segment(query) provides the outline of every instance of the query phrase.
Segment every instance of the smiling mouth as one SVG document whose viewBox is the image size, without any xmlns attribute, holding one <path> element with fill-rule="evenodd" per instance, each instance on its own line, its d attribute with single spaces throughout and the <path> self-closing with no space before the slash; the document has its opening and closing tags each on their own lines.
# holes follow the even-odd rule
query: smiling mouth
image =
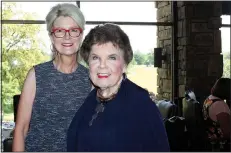
<svg viewBox="0 0 231 153">
<path fill-rule="evenodd" d="M 62 46 L 66 47 L 70 47 L 74 45 L 71 43 L 63 43 Z"/>
<path fill-rule="evenodd" d="M 98 78 L 107 78 L 111 75 L 107 74 L 99 73 L 97 74 Z"/>
</svg>

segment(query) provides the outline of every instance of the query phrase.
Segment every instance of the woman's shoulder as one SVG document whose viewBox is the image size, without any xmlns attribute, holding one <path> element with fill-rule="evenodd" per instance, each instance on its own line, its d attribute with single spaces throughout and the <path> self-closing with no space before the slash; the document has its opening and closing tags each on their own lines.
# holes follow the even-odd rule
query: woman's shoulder
<svg viewBox="0 0 231 153">
<path fill-rule="evenodd" d="M 145 89 L 133 82 L 128 79 L 125 81 L 127 82 L 126 85 L 126 92 L 128 92 L 129 98 L 133 99 L 136 103 L 140 105 L 145 106 L 155 105 L 155 104 L 150 97 L 149 92 Z"/>
<path fill-rule="evenodd" d="M 51 68 L 52 61 L 50 60 L 51 61 L 46 61 L 35 65 L 32 67 L 36 70 L 35 71 L 41 70 L 45 70 Z"/>
<path fill-rule="evenodd" d="M 222 112 L 230 114 L 230 110 L 227 104 L 222 100 L 219 100 L 215 102 L 210 106 L 209 111 L 212 112 L 216 112 L 216 114 L 222 113 Z"/>
<path fill-rule="evenodd" d="M 89 69 L 83 65 L 79 63 L 78 66 L 77 73 L 79 73 L 83 76 L 86 77 L 87 76 L 88 78 L 89 74 Z"/>
<path fill-rule="evenodd" d="M 129 88 L 127 90 L 131 93 L 135 95 L 133 96 L 142 96 L 140 97 L 144 96 L 148 96 L 149 98 L 149 92 L 145 89 L 135 83 L 128 79 L 126 79 L 126 85 L 127 87 L 125 88 Z"/>
</svg>

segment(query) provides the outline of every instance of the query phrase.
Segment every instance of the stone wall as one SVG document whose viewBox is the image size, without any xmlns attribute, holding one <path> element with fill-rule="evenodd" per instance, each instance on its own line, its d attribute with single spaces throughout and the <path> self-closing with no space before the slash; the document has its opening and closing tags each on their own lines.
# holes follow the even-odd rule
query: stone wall
<svg viewBox="0 0 231 153">
<path fill-rule="evenodd" d="M 218 2 L 188 2 L 178 1 L 177 4 L 178 19 L 177 21 L 177 41 L 178 63 L 178 97 L 183 97 L 185 90 L 190 89 L 194 90 L 197 96 L 203 100 L 210 92 L 210 90 L 216 79 L 222 76 L 223 68 L 223 58 L 221 54 L 221 32 L 219 29 L 221 25 L 221 2 L 217 1 Z M 163 27 L 158 27 L 157 37 L 158 35 L 158 47 L 162 47 L 165 48 L 168 56 L 167 61 L 162 64 L 162 68 L 158 68 L 158 89 L 157 98 L 160 99 L 164 98 L 169 99 L 171 98 L 171 42 L 172 37 L 171 27 Z M 157 15 L 157 21 L 162 22 L 167 22 L 171 21 L 172 17 L 171 12 L 171 2 L 156 2 L 156 7 L 158 8 Z"/>
<path fill-rule="evenodd" d="M 162 68 L 158 68 L 157 73 L 158 73 L 157 78 L 157 87 L 158 85 L 157 92 L 157 99 L 170 99 L 171 95 L 171 62 L 172 42 L 172 27 L 170 26 L 158 26 L 157 31 L 157 47 L 159 47 L 164 48 L 167 55 L 167 60 L 162 62 Z M 156 2 L 157 14 L 157 22 L 172 22 L 171 3 L 172 2 L 164 1 L 158 1 Z"/>
</svg>

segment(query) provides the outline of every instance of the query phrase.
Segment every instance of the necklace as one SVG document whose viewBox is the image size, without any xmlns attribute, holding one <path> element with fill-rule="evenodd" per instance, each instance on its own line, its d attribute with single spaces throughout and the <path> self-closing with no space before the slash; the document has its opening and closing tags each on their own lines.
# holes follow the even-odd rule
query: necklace
<svg viewBox="0 0 231 153">
<path fill-rule="evenodd" d="M 98 98 L 100 102 L 106 102 L 111 100 L 115 98 L 117 93 L 118 92 L 111 94 L 108 98 L 104 98 L 98 91 L 97 89 L 97 98 Z"/>
<path fill-rule="evenodd" d="M 99 91 L 99 89 L 97 89 L 97 98 L 98 98 L 100 102 L 107 102 L 115 98 L 121 86 L 121 83 L 123 82 L 121 82 L 117 90 L 108 97 L 106 98 L 101 95 Z"/>
</svg>

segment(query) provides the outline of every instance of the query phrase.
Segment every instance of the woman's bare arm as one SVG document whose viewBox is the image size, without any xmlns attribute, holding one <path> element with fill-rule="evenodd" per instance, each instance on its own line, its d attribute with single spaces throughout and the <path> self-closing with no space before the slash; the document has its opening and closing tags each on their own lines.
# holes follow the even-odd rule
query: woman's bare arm
<svg viewBox="0 0 231 153">
<path fill-rule="evenodd" d="M 21 94 L 20 97 L 17 113 L 17 117 L 15 129 L 14 133 L 13 146 L 13 151 L 18 151 L 22 152 L 25 151 L 25 138 L 27 134 L 31 117 L 33 103 L 34 101 L 36 89 L 36 85 L 35 72 L 33 67 L 28 73 L 24 83 L 23 89 Z"/>
<path fill-rule="evenodd" d="M 231 128 L 230 123 L 231 125 L 230 120 L 230 114 L 223 112 L 221 113 L 220 113 L 216 115 L 217 117 L 217 121 L 219 122 L 221 130 L 222 130 L 224 137 L 225 138 L 230 139 L 230 130 Z"/>
</svg>

